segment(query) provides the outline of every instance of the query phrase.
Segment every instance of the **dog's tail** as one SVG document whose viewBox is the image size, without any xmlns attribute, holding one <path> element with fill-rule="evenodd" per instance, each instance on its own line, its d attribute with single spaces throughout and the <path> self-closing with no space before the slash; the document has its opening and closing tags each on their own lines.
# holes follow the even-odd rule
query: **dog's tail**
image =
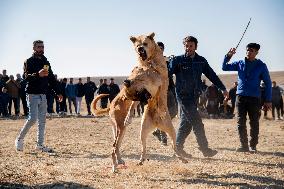
<svg viewBox="0 0 284 189">
<path fill-rule="evenodd" d="M 92 102 L 91 105 L 91 111 L 93 115 L 103 115 L 108 113 L 110 109 L 108 106 L 108 108 L 100 109 L 99 110 L 95 107 L 97 107 L 97 103 L 100 99 L 109 95 L 110 94 L 101 94 L 97 96 L 96 97 Z"/>
</svg>

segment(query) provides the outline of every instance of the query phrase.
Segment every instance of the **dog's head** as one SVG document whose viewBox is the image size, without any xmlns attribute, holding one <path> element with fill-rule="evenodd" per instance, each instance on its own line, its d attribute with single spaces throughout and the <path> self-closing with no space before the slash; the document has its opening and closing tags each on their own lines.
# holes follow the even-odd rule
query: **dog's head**
<svg viewBox="0 0 284 189">
<path fill-rule="evenodd" d="M 133 42 L 135 50 L 138 55 L 138 56 L 142 61 L 149 60 L 151 56 L 152 57 L 155 52 L 157 48 L 157 46 L 154 40 L 155 33 L 152 33 L 148 35 L 141 35 L 137 37 L 131 36 L 130 39 Z"/>
<path fill-rule="evenodd" d="M 162 83 L 162 80 L 160 74 L 153 68 L 139 67 L 135 67 L 132 72 L 130 76 L 124 82 L 126 94 L 127 98 L 134 101 L 138 101 L 147 102 L 147 100 L 157 95 L 158 90 Z"/>
</svg>

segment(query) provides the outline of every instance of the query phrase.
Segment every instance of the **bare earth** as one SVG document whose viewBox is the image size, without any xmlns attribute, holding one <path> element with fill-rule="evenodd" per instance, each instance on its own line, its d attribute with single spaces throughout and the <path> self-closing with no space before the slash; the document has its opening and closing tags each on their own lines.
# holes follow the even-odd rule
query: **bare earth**
<svg viewBox="0 0 284 189">
<path fill-rule="evenodd" d="M 36 132 L 36 126 L 32 127 L 25 140 L 25 147 L 23 152 L 16 152 L 14 146 L 14 140 L 23 124 L 25 119 L 11 120 L 0 120 L 0 131 L 1 135 L 0 144 L 0 188 L 110 188 L 283 188 L 284 184 L 284 121 L 277 121 L 261 120 L 258 153 L 238 153 L 234 151 L 238 144 L 236 128 L 236 120 L 204 119 L 204 122 L 209 143 L 212 148 L 217 149 L 219 153 L 212 158 L 204 158 L 197 148 L 197 144 L 193 133 L 187 138 L 185 150 L 193 155 L 188 164 L 184 164 L 174 157 L 171 146 L 162 146 L 152 135 L 148 136 L 148 150 L 149 160 L 142 166 L 136 165 L 139 159 L 140 150 L 139 133 L 139 124 L 140 118 L 135 118 L 132 124 L 128 128 L 122 148 L 122 154 L 127 165 L 119 167 L 119 172 L 115 174 L 111 173 L 111 160 L 110 156 L 112 144 L 112 132 L 108 117 L 94 118 L 84 118 L 70 117 L 68 118 L 52 118 L 47 121 L 46 138 L 46 144 L 55 150 L 54 154 L 41 153 L 35 150 Z M 178 117 L 173 120 L 175 127 L 178 127 Z"/>
<path fill-rule="evenodd" d="M 194 134 L 190 134 L 185 145 L 185 150 L 192 154 L 193 158 L 189 159 L 189 163 L 184 164 L 174 157 L 171 146 L 162 146 L 152 135 L 148 136 L 147 149 L 149 161 L 145 162 L 143 166 L 136 165 L 139 159 L 141 146 L 139 138 L 140 118 L 135 118 L 133 122 L 128 129 L 121 149 L 126 165 L 119 167 L 119 171 L 115 174 L 111 173 L 112 130 L 108 117 L 92 118 L 82 117 L 54 118 L 47 120 L 46 137 L 46 144 L 54 149 L 55 153 L 41 153 L 35 150 L 37 125 L 33 126 L 26 137 L 24 152 L 15 152 L 14 141 L 25 120 L 0 119 L 0 188 L 130 188 L 209 188 L 284 188 L 284 121 L 260 120 L 260 136 L 257 154 L 235 152 L 235 148 L 239 145 L 236 127 L 236 119 L 203 119 L 209 144 L 214 149 L 218 150 L 218 154 L 212 158 L 204 158 L 198 149 Z M 271 73 L 271 78 L 284 86 L 284 71 Z M 231 75 L 221 75 L 222 81 L 229 87 L 236 77 Z M 177 130 L 179 120 L 176 118 L 172 121 Z M 86 105 L 82 103 L 82 115 L 86 114 Z M 125 78 L 120 76 L 121 81 Z M 116 77 L 118 82 L 120 77 Z"/>
</svg>

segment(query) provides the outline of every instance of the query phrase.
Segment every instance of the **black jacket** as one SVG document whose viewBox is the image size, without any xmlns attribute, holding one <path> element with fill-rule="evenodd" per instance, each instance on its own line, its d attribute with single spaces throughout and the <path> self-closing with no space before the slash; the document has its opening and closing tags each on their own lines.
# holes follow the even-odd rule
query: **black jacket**
<svg viewBox="0 0 284 189">
<path fill-rule="evenodd" d="M 48 87 L 52 88 L 56 94 L 59 94 L 59 88 L 53 73 L 49 62 L 45 56 L 39 56 L 33 55 L 33 56 L 26 60 L 24 64 L 24 78 L 27 82 L 26 91 L 29 94 L 46 94 L 48 90 Z M 48 65 L 49 67 L 49 73 L 47 77 L 39 77 L 39 73 L 38 73 L 42 68 L 43 70 L 44 65 Z"/>
</svg>

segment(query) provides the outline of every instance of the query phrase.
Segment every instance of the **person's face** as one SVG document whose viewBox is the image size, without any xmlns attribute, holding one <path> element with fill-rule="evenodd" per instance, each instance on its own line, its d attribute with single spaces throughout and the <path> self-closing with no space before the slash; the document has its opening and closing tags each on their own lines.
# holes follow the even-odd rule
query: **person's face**
<svg viewBox="0 0 284 189">
<path fill-rule="evenodd" d="M 276 87 L 276 82 L 272 82 L 272 86 L 275 87 Z"/>
<path fill-rule="evenodd" d="M 2 72 L 4 77 L 5 75 L 6 77 L 7 72 L 8 71 L 4 70 Z"/>
<path fill-rule="evenodd" d="M 197 48 L 194 42 L 186 41 L 184 44 L 185 51 L 189 56 L 194 55 L 195 52 Z"/>
<path fill-rule="evenodd" d="M 164 52 L 164 48 L 161 46 L 158 47 L 163 51 L 161 52 Z"/>
<path fill-rule="evenodd" d="M 90 77 L 87 77 L 87 82 L 90 82 Z"/>
<path fill-rule="evenodd" d="M 44 53 L 44 44 L 42 43 L 36 43 L 33 48 L 35 54 L 39 55 L 43 55 Z"/>
<path fill-rule="evenodd" d="M 21 75 L 19 74 L 16 75 L 17 79 L 21 79 Z"/>
<path fill-rule="evenodd" d="M 245 49 L 248 51 L 246 53 L 247 59 L 252 60 L 254 60 L 257 54 L 258 54 L 258 50 L 257 50 L 253 48 L 249 48 Z"/>
</svg>

